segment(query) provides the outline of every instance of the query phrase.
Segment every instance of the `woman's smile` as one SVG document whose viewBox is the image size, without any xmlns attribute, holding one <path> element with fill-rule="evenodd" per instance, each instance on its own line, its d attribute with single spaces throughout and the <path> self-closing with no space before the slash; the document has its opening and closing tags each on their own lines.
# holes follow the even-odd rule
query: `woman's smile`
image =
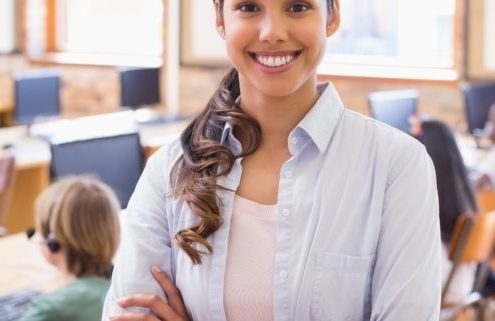
<svg viewBox="0 0 495 321">
<path fill-rule="evenodd" d="M 271 73 L 278 73 L 286 71 L 290 69 L 302 52 L 304 50 L 296 50 L 294 51 L 279 51 L 273 52 L 263 51 L 249 52 L 249 55 L 253 60 L 258 67 L 264 72 Z"/>
</svg>

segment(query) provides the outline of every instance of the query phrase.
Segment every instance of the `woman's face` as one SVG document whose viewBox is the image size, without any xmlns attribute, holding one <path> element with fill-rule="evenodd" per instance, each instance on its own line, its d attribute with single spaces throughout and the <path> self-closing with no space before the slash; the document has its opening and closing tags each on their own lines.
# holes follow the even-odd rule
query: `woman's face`
<svg viewBox="0 0 495 321">
<path fill-rule="evenodd" d="M 338 13 L 338 1 L 336 1 L 332 15 L 328 14 L 326 0 L 255 0 L 251 1 L 239 0 L 225 0 L 222 9 L 220 3 L 216 2 L 218 32 L 225 40 L 228 54 L 234 66 L 239 72 L 241 84 L 241 88 L 250 88 L 260 91 L 269 96 L 285 96 L 293 93 L 309 81 L 316 83 L 316 69 L 324 54 L 326 38 L 335 32 L 339 24 Z"/>
</svg>

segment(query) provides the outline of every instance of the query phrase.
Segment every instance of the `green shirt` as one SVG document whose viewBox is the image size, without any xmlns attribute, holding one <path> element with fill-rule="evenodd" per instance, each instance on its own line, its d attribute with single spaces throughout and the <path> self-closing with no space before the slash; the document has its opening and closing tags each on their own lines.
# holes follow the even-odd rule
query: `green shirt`
<svg viewBox="0 0 495 321">
<path fill-rule="evenodd" d="M 110 280 L 93 277 L 85 277 L 76 280 L 54 292 L 42 295 L 35 299 L 28 310 L 21 319 L 21 321 L 95 321 L 101 320 L 102 309 L 105 296 L 110 284 Z"/>
</svg>

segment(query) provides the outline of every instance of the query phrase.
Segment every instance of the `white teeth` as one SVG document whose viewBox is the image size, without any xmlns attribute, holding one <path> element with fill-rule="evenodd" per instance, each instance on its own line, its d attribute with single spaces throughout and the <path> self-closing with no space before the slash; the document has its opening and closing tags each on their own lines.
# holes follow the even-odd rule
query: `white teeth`
<svg viewBox="0 0 495 321">
<path fill-rule="evenodd" d="M 278 67 L 289 63 L 293 61 L 294 59 L 294 55 L 290 54 L 292 55 L 282 56 L 264 56 L 256 55 L 256 57 L 257 61 L 264 65 L 271 67 Z"/>
</svg>

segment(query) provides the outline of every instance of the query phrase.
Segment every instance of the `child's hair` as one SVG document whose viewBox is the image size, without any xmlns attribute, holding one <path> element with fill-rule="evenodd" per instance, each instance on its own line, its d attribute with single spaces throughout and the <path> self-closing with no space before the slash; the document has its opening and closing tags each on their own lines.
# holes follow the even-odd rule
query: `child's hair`
<svg viewBox="0 0 495 321">
<path fill-rule="evenodd" d="M 78 277 L 91 276 L 108 277 L 112 267 L 112 260 L 118 246 L 120 237 L 118 215 L 120 207 L 116 196 L 108 186 L 98 180 L 81 176 L 75 176 L 62 179 L 51 185 L 37 198 L 35 212 L 36 230 L 46 239 L 57 242 L 66 252 L 67 256 L 66 264 L 69 271 Z"/>
<path fill-rule="evenodd" d="M 217 178 L 227 175 L 230 171 L 236 159 L 255 153 L 261 142 L 261 128 L 255 120 L 244 112 L 236 101 L 240 94 L 238 72 L 234 67 L 224 78 L 205 108 L 181 134 L 181 143 L 184 153 L 173 166 L 170 177 L 172 185 L 172 194 L 187 203 L 194 215 L 198 216 L 198 222 L 186 229 L 179 231 L 174 238 L 175 242 L 191 259 L 194 264 L 201 264 L 201 254 L 211 253 L 213 249 L 206 239 L 220 227 L 222 220 L 220 215 L 219 200 L 216 193 L 221 188 L 216 183 Z M 237 156 L 220 142 L 223 130 L 228 120 L 236 137 L 241 142 L 242 150 Z M 327 12 L 331 13 L 334 5 L 333 0 L 327 0 Z M 193 242 L 201 245 L 207 252 L 193 248 Z M 224 0 L 218 0 L 222 11 Z"/>
<path fill-rule="evenodd" d="M 467 212 L 473 212 L 477 211 L 477 206 L 474 194 L 467 175 L 463 160 L 452 132 L 447 125 L 437 121 L 424 121 L 421 125 L 421 130 L 417 137 L 424 145 L 433 162 L 436 173 L 437 185 L 439 200 L 440 223 L 441 235 L 442 240 L 446 245 L 450 242 L 454 227 L 459 216 Z"/>
</svg>

